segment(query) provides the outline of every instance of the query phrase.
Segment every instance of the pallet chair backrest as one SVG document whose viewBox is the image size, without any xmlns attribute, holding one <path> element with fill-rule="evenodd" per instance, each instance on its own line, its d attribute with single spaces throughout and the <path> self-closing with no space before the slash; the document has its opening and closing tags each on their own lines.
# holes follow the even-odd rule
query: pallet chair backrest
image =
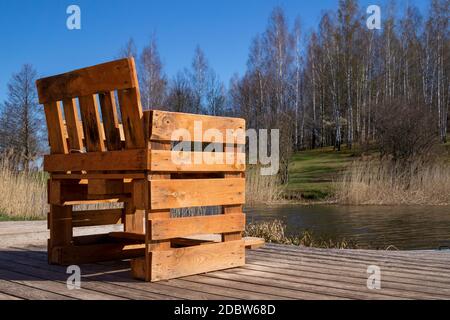
<svg viewBox="0 0 450 320">
<path fill-rule="evenodd" d="M 73 152 L 95 152 L 116 151 L 124 149 L 140 149 L 146 147 L 142 106 L 140 102 L 140 96 L 134 58 L 127 58 L 73 71 L 63 74 L 37 80 L 36 84 L 38 89 L 39 103 L 44 105 L 47 124 L 50 148 L 52 154 L 67 154 Z M 118 99 L 119 109 L 117 108 L 116 95 Z M 62 114 L 62 107 L 64 111 L 64 121 Z M 79 121 L 78 109 L 81 117 Z M 117 114 L 120 109 L 120 118 Z M 118 124 L 121 118 L 122 125 Z"/>
</svg>

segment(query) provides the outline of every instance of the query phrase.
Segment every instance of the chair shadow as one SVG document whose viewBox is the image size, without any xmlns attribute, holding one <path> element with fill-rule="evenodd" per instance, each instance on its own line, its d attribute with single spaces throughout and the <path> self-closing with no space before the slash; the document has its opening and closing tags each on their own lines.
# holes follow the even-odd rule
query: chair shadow
<svg viewBox="0 0 450 320">
<path fill-rule="evenodd" d="M 0 280 L 17 281 L 62 281 L 66 282 L 70 276 L 74 273 L 73 269 L 68 266 L 52 265 L 48 264 L 46 251 L 33 249 L 27 249 L 13 250 L 4 249 L 0 251 Z M 80 264 L 79 266 L 82 281 L 97 282 L 134 282 L 139 280 L 133 279 L 131 275 L 130 262 L 127 260 L 118 260 L 96 263 Z"/>
</svg>

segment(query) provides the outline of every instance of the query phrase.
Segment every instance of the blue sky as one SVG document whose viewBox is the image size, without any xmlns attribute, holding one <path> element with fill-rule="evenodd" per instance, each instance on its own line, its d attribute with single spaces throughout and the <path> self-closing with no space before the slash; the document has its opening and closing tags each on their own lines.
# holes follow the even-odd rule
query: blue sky
<svg viewBox="0 0 450 320">
<path fill-rule="evenodd" d="M 317 27 L 322 11 L 337 9 L 338 0 L 165 0 L 12 0 L 0 0 L 0 102 L 4 100 L 7 82 L 13 72 L 17 72 L 23 63 L 32 63 L 38 71 L 39 76 L 47 76 L 111 60 L 117 56 L 119 50 L 132 35 L 140 51 L 152 34 L 156 33 L 165 72 L 170 76 L 190 65 L 196 45 L 200 45 L 205 52 L 211 65 L 226 84 L 234 73 L 242 74 L 245 70 L 249 45 L 255 35 L 264 31 L 270 11 L 278 5 L 285 9 L 291 24 L 297 15 L 301 18 L 304 31 Z M 66 8 L 73 3 L 81 7 L 82 29 L 70 31 L 66 27 Z M 405 7 L 408 2 L 412 3 L 424 12 L 428 5 L 428 0 L 396 0 L 399 8 Z M 360 5 L 366 7 L 371 4 L 384 5 L 385 0 L 360 0 Z"/>
</svg>

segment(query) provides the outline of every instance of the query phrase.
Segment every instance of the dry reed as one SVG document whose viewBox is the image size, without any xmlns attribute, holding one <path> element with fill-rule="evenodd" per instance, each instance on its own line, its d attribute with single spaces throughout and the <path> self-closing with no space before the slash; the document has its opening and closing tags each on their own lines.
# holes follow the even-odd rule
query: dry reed
<svg viewBox="0 0 450 320">
<path fill-rule="evenodd" d="M 344 249 L 354 249 L 358 248 L 356 242 L 351 240 L 349 241 L 345 239 L 340 240 L 332 239 L 325 239 L 321 237 L 316 237 L 312 232 L 305 230 L 298 234 L 294 235 L 286 235 L 286 226 L 281 220 L 274 220 L 272 221 L 267 221 L 247 224 L 244 236 L 264 238 L 267 243 L 274 243 L 292 245 L 307 247 Z"/>
<path fill-rule="evenodd" d="M 17 163 L 13 157 L 8 156 L 0 157 L 0 213 L 13 218 L 34 219 L 40 219 L 45 218 L 48 210 L 46 186 L 46 176 L 41 172 L 21 172 L 14 169 L 14 164 Z"/>
<path fill-rule="evenodd" d="M 264 176 L 260 174 L 259 167 L 249 167 L 246 172 L 246 205 L 264 204 L 268 204 L 275 203 L 283 201 L 283 188 L 281 184 L 278 176 L 274 175 L 268 176 Z"/>
<path fill-rule="evenodd" d="M 421 205 L 450 205 L 450 164 L 443 162 L 425 162 L 417 161 L 407 164 L 394 163 L 391 161 L 372 161 L 359 161 L 354 163 L 343 176 L 342 180 L 336 186 L 337 192 L 336 196 L 339 203 L 357 205 L 363 204 L 370 205 L 394 205 L 398 204 Z"/>
</svg>

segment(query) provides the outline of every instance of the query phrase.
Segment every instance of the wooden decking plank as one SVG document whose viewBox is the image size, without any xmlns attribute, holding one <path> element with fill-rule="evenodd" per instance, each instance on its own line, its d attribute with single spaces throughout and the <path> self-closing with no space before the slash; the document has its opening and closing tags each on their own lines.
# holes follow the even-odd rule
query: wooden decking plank
<svg viewBox="0 0 450 320">
<path fill-rule="evenodd" d="M 311 268 L 318 273 L 330 273 L 341 274 L 341 272 L 347 272 L 363 274 L 367 279 L 367 268 L 355 268 L 337 265 L 335 266 L 328 266 L 317 263 L 307 263 L 297 264 L 287 263 L 284 261 L 273 262 L 273 260 L 263 260 L 259 259 L 255 260 L 249 258 L 247 263 L 266 266 L 272 266 L 276 268 L 281 268 L 291 270 L 298 270 L 302 268 Z M 390 271 L 382 269 L 382 277 L 392 277 L 398 281 L 396 282 L 402 283 L 402 281 L 421 281 L 428 282 L 430 287 L 439 287 L 447 285 L 448 287 L 448 283 L 442 283 L 443 277 L 433 277 L 421 275 L 414 275 L 406 274 L 401 270 Z"/>
<path fill-rule="evenodd" d="M 258 252 L 250 254 L 260 257 L 262 256 L 268 258 L 273 261 L 276 261 L 288 264 L 295 267 L 299 264 L 309 263 L 315 265 L 319 268 L 324 269 L 329 268 L 334 269 L 338 269 L 349 268 L 354 270 L 357 268 L 362 268 L 363 270 L 367 270 L 367 267 L 372 264 L 355 264 L 343 263 L 339 264 L 337 263 L 331 264 L 321 261 L 316 261 L 312 259 L 303 258 L 303 259 L 300 258 L 296 260 L 288 259 L 282 256 L 273 256 Z M 423 276 L 434 277 L 435 280 L 447 283 L 450 283 L 450 278 L 443 277 L 442 273 L 438 274 L 428 274 L 413 271 L 395 266 L 384 266 L 382 269 L 383 273 L 392 272 L 396 272 L 399 276 L 404 277 L 412 277 Z M 249 255 L 251 257 L 255 257 Z"/>
<path fill-rule="evenodd" d="M 58 273 L 49 269 L 43 269 L 36 265 L 29 265 L 23 264 L 23 260 L 14 255 L 14 262 L 4 259 L 4 253 L 2 253 L 2 257 L 0 257 L 0 268 L 17 273 L 17 278 L 26 277 L 24 278 L 32 277 L 38 279 L 39 282 L 45 282 L 49 284 L 49 288 L 54 289 L 56 293 L 60 293 L 66 296 L 78 299 L 96 300 L 119 299 L 124 299 L 120 295 L 116 295 L 117 291 L 115 288 L 110 286 L 107 290 L 102 290 L 103 284 L 100 283 L 93 285 L 82 280 L 82 288 L 78 290 L 69 290 L 67 287 L 66 282 L 69 275 L 65 273 L 65 268 L 61 268 Z"/>
<path fill-rule="evenodd" d="M 337 279 L 337 280 L 355 282 L 366 281 L 368 276 L 367 272 L 363 268 L 359 269 L 338 268 L 334 269 L 326 268 L 320 268 L 320 265 L 316 264 L 304 265 L 288 265 L 281 263 L 274 262 L 269 260 L 264 261 L 259 259 L 256 261 L 249 259 L 248 263 L 243 267 L 244 269 L 261 270 L 267 270 L 271 272 L 276 269 L 275 274 L 279 273 L 284 274 L 304 274 L 308 275 L 310 273 L 316 277 L 321 278 L 323 277 Z M 431 290 L 450 289 L 450 285 L 441 282 L 437 279 L 422 277 L 411 277 L 413 278 L 399 277 L 402 273 L 382 272 L 383 282 L 390 284 L 397 285 L 412 284 L 418 286 L 428 286 Z"/>
<path fill-rule="evenodd" d="M 3 300 L 22 300 L 24 299 L 11 295 L 10 295 L 0 292 L 0 301 Z"/>
<path fill-rule="evenodd" d="M 441 261 L 450 261 L 450 250 L 410 250 L 406 251 L 394 250 L 379 250 L 359 249 L 355 250 L 353 249 L 327 249 L 295 246 L 291 245 L 277 244 L 271 243 L 267 243 L 268 248 L 272 247 L 282 251 L 289 250 L 301 252 L 307 251 L 314 252 L 319 252 L 342 253 L 356 255 L 364 254 L 377 256 L 382 255 L 397 257 L 408 257 L 420 259 L 426 258 L 427 259 Z"/>
<path fill-rule="evenodd" d="M 336 296 L 325 294 L 320 294 L 283 288 L 275 287 L 265 284 L 255 284 L 246 282 L 244 277 L 237 280 L 235 279 L 224 279 L 216 275 L 221 272 L 218 271 L 204 275 L 197 275 L 188 277 L 183 279 L 199 283 L 211 284 L 213 285 L 239 289 L 241 290 L 252 291 L 258 293 L 262 293 L 275 295 L 281 297 L 304 300 L 309 299 L 323 299 L 327 300 L 340 299 L 347 299 Z"/>
<path fill-rule="evenodd" d="M 80 266 L 82 274 L 82 288 L 98 292 L 97 294 L 109 294 L 109 299 L 173 299 L 177 298 L 167 294 L 158 294 L 153 292 L 138 290 L 129 286 L 125 285 L 122 279 L 112 277 L 108 274 L 106 274 L 104 269 L 98 273 L 87 275 L 82 273 L 90 266 L 84 264 Z M 64 274 L 65 268 L 63 267 L 48 265 L 40 259 L 35 259 L 28 257 L 26 259 L 22 258 L 18 258 L 15 256 L 17 262 L 21 264 L 21 268 L 33 273 L 33 275 L 37 274 L 51 281 L 64 281 L 65 273 Z M 131 281 L 129 270 L 126 270 L 126 278 Z M 47 268 L 53 270 L 51 276 Z M 26 264 L 32 264 L 27 267 Z M 88 299 L 87 295 L 84 299 Z"/>
<path fill-rule="evenodd" d="M 131 279 L 129 261 L 119 261 L 81 265 L 83 275 L 82 288 L 90 290 L 95 294 L 116 295 L 124 295 L 124 298 L 155 299 L 352 299 L 450 299 L 450 279 L 449 272 L 450 252 L 420 251 L 385 251 L 321 249 L 272 244 L 266 244 L 265 248 L 247 252 L 246 266 L 156 283 L 145 283 Z M 61 289 L 56 290 L 56 285 L 65 286 L 66 275 L 64 267 L 46 265 L 46 248 L 43 242 L 27 243 L 25 239 L 15 248 L 2 248 L 5 254 L 0 256 L 0 267 L 19 278 L 32 277 L 25 283 L 18 283 L 13 280 L 4 280 L 0 285 L 0 297 L 11 298 L 42 299 L 43 295 L 59 294 L 59 299 L 69 299 Z M 380 266 L 382 274 L 381 290 L 370 290 L 366 288 L 367 276 L 367 267 L 372 264 Z M 0 224 L 0 233 L 6 233 L 9 238 L 23 234 L 26 229 L 30 237 L 36 229 L 35 224 L 29 227 L 25 222 L 7 226 Z M 12 289 L 15 285 L 22 289 L 22 296 L 15 294 Z M 33 295 L 27 295 L 23 288 L 34 289 Z M 45 233 L 45 227 L 43 223 L 41 233 Z M 74 298 L 86 299 L 85 295 Z M 83 287 L 83 284 L 92 286 L 92 288 Z"/>
<path fill-rule="evenodd" d="M 412 287 L 401 286 L 401 288 L 394 288 L 387 286 L 384 278 L 382 278 L 382 289 L 378 290 L 371 290 L 367 288 L 366 280 L 355 283 L 346 282 L 336 279 L 322 279 L 315 276 L 309 277 L 307 273 L 302 273 L 302 276 L 298 275 L 288 275 L 277 273 L 268 273 L 267 271 L 251 270 L 230 270 L 224 271 L 246 277 L 248 276 L 265 279 L 270 279 L 271 282 L 273 278 L 275 278 L 282 283 L 311 285 L 316 286 L 318 290 L 333 292 L 336 290 L 348 290 L 350 298 L 360 299 L 361 297 L 372 299 L 390 299 L 394 298 L 417 299 L 448 299 L 450 295 L 435 291 L 429 292 L 419 292 L 415 291 L 416 287 L 410 288 Z"/>
<path fill-rule="evenodd" d="M 174 286 L 166 282 L 162 283 L 146 283 L 141 281 L 137 281 L 130 278 L 130 273 L 129 262 L 122 262 L 118 264 L 105 263 L 97 264 L 82 264 L 82 271 L 87 271 L 90 273 L 104 273 L 108 272 L 108 274 L 103 275 L 101 280 L 125 287 L 129 290 L 135 289 L 141 291 L 154 294 L 160 294 L 159 298 L 162 299 L 166 296 L 170 298 L 185 299 L 197 299 L 201 300 L 206 299 L 233 299 L 233 296 L 224 296 L 212 293 L 206 293 L 199 291 L 193 290 L 188 286 L 185 285 L 181 287 Z M 45 252 L 27 252 L 23 251 L 16 254 L 29 258 L 31 264 L 43 263 L 42 267 L 46 267 L 45 262 Z M 57 269 L 62 267 L 56 266 L 47 266 Z M 147 293 L 147 296 L 142 298 L 150 298 Z M 98 277 L 96 280 L 100 280 Z M 143 296 L 146 294 L 140 294 Z"/>
<path fill-rule="evenodd" d="M 243 275 L 225 271 L 219 271 L 207 276 L 216 277 L 226 280 L 244 281 L 249 284 L 260 285 L 264 285 L 276 289 L 288 289 L 304 293 L 316 294 L 318 295 L 325 294 L 346 299 L 392 299 L 401 298 L 391 295 L 382 295 L 378 296 L 371 293 L 357 292 L 342 288 L 326 287 L 290 281 L 281 280 L 277 277 L 269 278 L 263 278 L 259 276 L 251 275 L 247 274 Z"/>
<path fill-rule="evenodd" d="M 43 300 L 62 300 L 73 299 L 75 298 L 53 292 L 55 288 L 52 284 L 47 281 L 43 281 L 40 279 L 7 270 L 0 269 L 0 292 L 22 298 L 22 299 Z M 7 279 L 17 279 L 15 280 L 5 280 Z"/>
<path fill-rule="evenodd" d="M 270 299 L 276 300 L 283 299 L 292 299 L 294 298 L 282 296 L 274 294 L 270 294 L 266 292 L 262 293 L 249 290 L 245 290 L 240 287 L 238 288 L 232 288 L 227 285 L 225 286 L 214 284 L 209 285 L 205 283 L 205 279 L 204 276 L 198 276 L 201 278 L 195 278 L 193 281 L 192 277 L 196 277 L 197 276 L 192 276 L 179 279 L 173 279 L 166 282 L 162 282 L 158 283 L 181 288 L 194 288 L 197 290 L 202 290 L 208 292 L 220 294 L 241 299 L 249 299 L 253 300 L 258 299 L 258 300 L 265 299 L 263 300 Z M 113 264 L 117 267 L 120 268 L 124 266 L 125 262 L 118 261 Z M 145 284 L 149 287 L 154 285 L 155 283 Z M 203 279 L 203 281 L 198 282 L 197 279 Z M 111 264 L 109 263 L 101 263 L 104 264 Z"/>
<path fill-rule="evenodd" d="M 266 293 L 261 293 L 245 290 L 233 288 L 225 286 L 220 286 L 207 284 L 203 282 L 201 283 L 185 278 L 180 279 L 175 279 L 169 280 L 167 284 L 176 287 L 185 288 L 189 288 L 204 292 L 209 294 L 214 293 L 220 294 L 227 297 L 226 299 L 235 299 L 258 300 L 269 300 L 292 299 Z"/>
<path fill-rule="evenodd" d="M 396 262 L 395 260 L 383 259 L 377 259 L 373 258 L 367 259 L 363 258 L 359 259 L 351 259 L 344 257 L 329 257 L 321 255 L 301 254 L 284 254 L 291 259 L 297 258 L 306 259 L 312 259 L 318 262 L 329 264 L 343 263 L 360 266 L 361 265 L 369 266 L 370 265 L 377 265 L 384 268 L 396 268 L 394 267 L 405 269 L 411 273 L 430 274 L 441 275 L 449 271 L 449 268 L 436 267 L 425 265 L 405 263 L 403 262 Z M 279 254 L 275 251 L 272 251 L 268 254 Z M 261 252 L 267 253 L 268 251 L 261 250 Z"/>
<path fill-rule="evenodd" d="M 156 290 L 159 292 L 168 292 L 180 299 L 196 299 L 200 300 L 207 299 L 229 299 L 234 300 L 240 296 L 235 291 L 230 294 L 230 290 L 224 291 L 219 288 L 214 288 L 210 290 L 205 286 L 190 282 L 185 282 L 179 279 L 173 279 L 168 281 L 153 283 L 148 283 L 140 281 L 133 283 L 133 287 L 138 287 L 144 290 Z M 118 273 L 114 273 L 114 276 L 129 280 L 130 278 L 129 274 Z M 106 264 L 101 262 L 98 266 L 100 268 Z M 120 265 L 116 265 L 117 267 L 121 267 Z M 125 285 L 131 285 L 130 283 Z"/>
<path fill-rule="evenodd" d="M 282 251 L 286 251 L 319 253 L 340 254 L 355 256 L 384 256 L 389 257 L 415 260 L 416 259 L 428 262 L 446 262 L 450 261 L 450 250 L 436 251 L 438 250 L 429 250 L 419 251 L 413 250 L 409 251 L 387 250 L 377 250 L 355 249 L 329 249 L 293 246 L 294 245 L 284 245 L 271 243 L 267 243 L 266 247 L 276 249 Z"/>
<path fill-rule="evenodd" d="M 411 258 L 410 256 L 404 255 L 395 255 L 391 254 L 387 251 L 380 251 L 375 254 L 371 254 L 355 252 L 351 252 L 350 250 L 346 250 L 336 251 L 332 250 L 328 251 L 328 249 L 316 250 L 313 248 L 304 249 L 301 251 L 290 248 L 284 248 L 281 251 L 294 254 L 311 255 L 323 257 L 354 258 L 359 260 L 375 258 L 376 259 L 388 259 L 389 261 L 398 262 L 410 263 L 414 265 L 423 265 L 424 260 L 420 257 Z M 443 259 L 439 261 L 434 261 L 426 260 L 427 266 L 440 267 L 450 269 L 450 252 L 448 255 L 448 259 Z M 266 250 L 274 250 L 279 252 L 281 248 L 277 248 L 272 246 L 266 246 Z"/>
<path fill-rule="evenodd" d="M 368 264 L 360 263 L 356 264 L 344 263 L 333 263 L 331 264 L 327 262 L 321 261 L 316 261 L 312 259 L 307 259 L 307 258 L 295 260 L 290 259 L 286 259 L 281 256 L 269 256 L 270 259 L 274 258 L 278 258 L 278 261 L 289 264 L 295 267 L 300 263 L 306 262 L 310 264 L 312 263 L 324 269 L 329 268 L 335 269 L 344 268 L 362 268 L 363 270 L 367 270 L 367 267 L 373 264 Z M 428 276 L 434 277 L 435 280 L 447 283 L 450 283 L 450 279 L 444 276 L 443 277 L 443 273 L 426 273 L 422 272 L 412 271 L 406 268 L 402 268 L 397 266 L 382 266 L 383 273 L 392 272 L 398 273 L 402 277 L 407 277 Z M 261 253 L 257 253 L 258 257 Z"/>
</svg>

